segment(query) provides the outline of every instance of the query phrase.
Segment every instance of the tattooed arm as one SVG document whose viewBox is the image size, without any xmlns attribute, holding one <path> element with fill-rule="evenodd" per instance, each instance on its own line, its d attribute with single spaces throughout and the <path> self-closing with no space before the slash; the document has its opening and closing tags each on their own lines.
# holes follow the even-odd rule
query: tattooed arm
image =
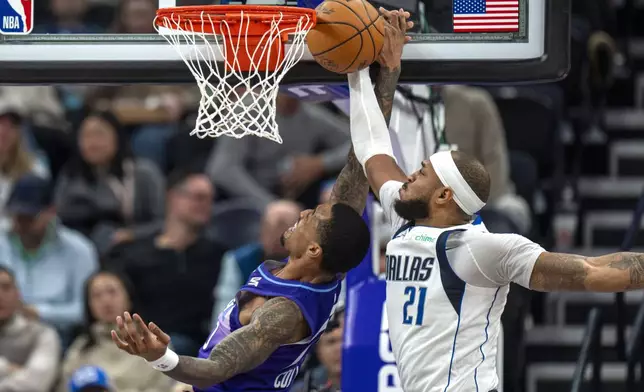
<svg viewBox="0 0 644 392">
<path fill-rule="evenodd" d="M 544 252 L 539 257 L 533 269 L 530 281 L 530 288 L 539 291 L 581 291 L 604 292 L 619 292 L 640 289 L 644 288 L 644 254 L 622 252 L 596 257 L 587 257 L 569 254 Z"/>
<path fill-rule="evenodd" d="M 383 114 L 386 123 L 389 124 L 392 112 L 394 97 L 397 85 L 401 72 L 401 65 L 399 61 L 398 64 L 392 65 L 391 67 L 381 66 L 376 80 L 374 88 L 379 107 Z"/>
<path fill-rule="evenodd" d="M 263 363 L 280 345 L 297 341 L 305 336 L 308 327 L 299 308 L 294 302 L 282 297 L 277 297 L 269 300 L 254 312 L 250 323 L 235 331 L 225 338 L 213 348 L 208 359 L 200 359 L 181 355 L 177 367 L 165 374 L 178 381 L 202 388 L 206 388 L 224 381 L 234 376 L 251 370 Z"/>
<path fill-rule="evenodd" d="M 365 207 L 369 188 L 369 184 L 362 168 L 355 155 L 353 148 L 350 149 L 346 164 L 339 175 L 333 187 L 330 199 L 330 203 L 343 203 L 348 205 L 360 214 L 362 214 Z"/>
</svg>

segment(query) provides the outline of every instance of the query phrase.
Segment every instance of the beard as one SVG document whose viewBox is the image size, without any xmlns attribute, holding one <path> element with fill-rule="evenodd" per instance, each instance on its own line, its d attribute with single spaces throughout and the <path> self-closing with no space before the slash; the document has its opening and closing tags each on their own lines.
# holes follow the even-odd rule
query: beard
<svg viewBox="0 0 644 392">
<path fill-rule="evenodd" d="M 415 199 L 411 200 L 396 200 L 394 204 L 394 210 L 398 216 L 408 221 L 411 221 L 429 218 L 430 214 L 430 209 L 428 201 L 420 199 Z"/>
</svg>

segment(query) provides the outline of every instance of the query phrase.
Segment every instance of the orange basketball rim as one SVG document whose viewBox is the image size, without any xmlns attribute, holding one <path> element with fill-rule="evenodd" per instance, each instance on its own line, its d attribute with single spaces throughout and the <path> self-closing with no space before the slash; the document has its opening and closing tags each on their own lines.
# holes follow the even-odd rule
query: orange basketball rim
<svg viewBox="0 0 644 392">
<path fill-rule="evenodd" d="M 288 36 L 299 31 L 308 31 L 316 25 L 316 13 L 314 9 L 283 6 L 245 5 L 212 5 L 208 6 L 183 6 L 158 9 L 155 24 L 157 28 L 166 28 L 179 29 L 205 35 L 218 35 L 223 36 L 224 49 L 223 53 L 226 59 L 226 67 L 238 71 L 246 72 L 252 70 L 263 71 L 267 70 L 272 71 L 281 66 L 285 55 L 284 45 L 288 40 Z"/>
<path fill-rule="evenodd" d="M 194 128 L 190 134 L 201 138 L 225 135 L 236 138 L 253 135 L 281 143 L 276 116 L 276 102 L 281 80 L 302 58 L 306 50 L 306 36 L 316 23 L 316 13 L 314 9 L 279 6 L 215 5 L 211 6 L 189 6 L 159 9 L 153 25 L 167 42 L 173 46 L 194 77 L 202 96 Z"/>
</svg>

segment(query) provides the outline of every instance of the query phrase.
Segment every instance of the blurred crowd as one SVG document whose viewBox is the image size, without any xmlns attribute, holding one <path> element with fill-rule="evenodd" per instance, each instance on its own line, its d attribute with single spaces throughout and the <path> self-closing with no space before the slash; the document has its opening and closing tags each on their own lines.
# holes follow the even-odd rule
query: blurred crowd
<svg viewBox="0 0 644 392">
<path fill-rule="evenodd" d="M 97 385 L 107 380 L 119 391 L 164 391 L 175 387 L 165 376 L 151 370 L 142 360 L 119 351 L 109 338 L 116 316 L 127 310 L 139 312 L 145 320 L 153 320 L 171 336 L 175 352 L 194 355 L 206 339 L 216 317 L 251 273 L 265 259 L 282 259 L 287 255 L 280 242 L 281 233 L 296 222 L 301 211 L 329 197 L 334 177 L 344 164 L 350 146 L 347 117 L 338 108 L 301 102 L 283 94 L 278 101 L 278 121 L 284 144 L 257 138 L 198 140 L 199 146 L 187 135 L 194 106 L 185 103 L 175 120 L 140 116 L 138 123 L 121 104 L 118 94 L 97 101 L 83 100 L 82 116 L 65 105 L 56 87 L 1 87 L 0 92 L 0 269 L 0 391 L 77 391 L 75 373 Z M 524 220 L 514 226 L 531 225 L 528 203 L 513 191 L 509 178 L 503 126 L 491 95 L 478 87 L 445 87 L 446 136 L 487 163 L 495 179 L 494 195 L 519 200 L 518 206 L 526 209 Z M 338 320 L 320 340 L 317 357 L 323 369 L 310 374 L 307 383 L 338 385 L 342 322 Z M 39 105 L 47 99 L 60 110 L 60 128 L 39 122 Z M 173 93 L 159 87 L 159 102 L 168 93 L 176 100 L 190 92 L 189 86 Z M 486 132 L 486 144 L 467 143 Z M 401 101 L 394 117 L 405 116 L 405 103 Z M 468 127 L 461 127 L 463 113 L 468 113 Z M 145 108 L 145 102 L 130 101 L 134 108 Z M 492 202 L 490 210 L 505 213 Z M 513 222 L 515 214 L 506 214 L 507 222 Z M 384 232 L 381 241 L 383 247 L 388 237 Z M 169 165 L 173 153 L 180 157 Z M 152 94 L 153 88 L 141 87 Z"/>
<path fill-rule="evenodd" d="M 347 118 L 343 104 L 311 104 L 280 94 L 277 104 L 278 122 L 283 145 L 259 138 L 199 140 L 190 136 L 200 95 L 196 86 L 0 86 L 0 392 L 65 391 L 94 391 L 159 392 L 186 389 L 147 366 L 143 360 L 118 350 L 109 336 L 117 315 L 134 310 L 169 333 L 176 353 L 194 355 L 206 339 L 216 317 L 251 273 L 265 259 L 282 259 L 287 255 L 279 242 L 281 233 L 296 222 L 301 211 L 328 198 L 335 177 L 344 165 L 350 146 Z M 490 205 L 481 213 L 491 230 L 516 232 L 538 238 L 545 230 L 540 220 L 541 179 L 553 173 L 534 174 L 541 165 L 528 154 L 517 154 L 508 148 L 505 124 L 492 91 L 470 86 L 417 87 L 398 90 L 391 128 L 397 132 L 415 128 L 436 136 L 430 146 L 454 145 L 484 162 L 492 177 Z M 157 3 L 150 0 L 52 0 L 36 4 L 37 33 L 151 33 Z M 323 335 L 296 391 L 334 391 L 340 385 L 343 318 L 340 312 Z M 555 87 L 542 95 L 565 106 L 557 97 L 566 87 Z M 389 237 L 383 230 L 378 240 L 383 249 Z"/>
<path fill-rule="evenodd" d="M 151 370 L 142 360 L 119 351 L 109 337 L 116 316 L 127 310 L 139 312 L 145 320 L 153 320 L 171 335 L 173 348 L 180 354 L 195 354 L 206 339 L 216 317 L 255 268 L 265 259 L 282 259 L 287 255 L 280 242 L 281 233 L 296 222 L 301 211 L 329 197 L 334 177 L 343 166 L 350 147 L 347 118 L 338 108 L 301 102 L 284 94 L 278 98 L 278 121 L 284 144 L 253 137 L 196 141 L 187 136 L 196 103 L 180 98 L 191 94 L 191 87 L 140 87 L 141 91 L 161 102 L 183 102 L 174 119 L 144 115 L 146 103 L 132 98 L 122 101 L 119 93 L 139 87 L 115 88 L 110 98 L 87 95 L 80 110 L 65 105 L 64 92 L 55 87 L 0 87 L 0 285 L 0 391 L 74 391 L 75 374 L 80 371 L 80 379 L 107 380 L 119 391 L 164 391 L 175 387 L 165 376 Z M 459 138 L 450 128 L 453 96 L 461 107 L 471 105 L 472 126 L 466 128 L 462 146 L 486 161 L 497 177 L 495 194 L 517 197 L 509 185 L 502 123 L 489 93 L 474 87 L 447 87 L 445 97 L 447 133 L 455 144 Z M 320 342 L 318 357 L 326 370 L 325 361 L 340 360 L 341 325 L 339 320 Z M 464 143 L 480 132 L 489 132 L 489 146 Z M 338 375 L 314 372 L 310 382 L 325 383 Z M 58 128 L 43 119 L 55 115 L 60 119 Z M 45 105 L 56 108 L 57 112 L 40 112 Z M 396 110 L 405 112 L 404 102 Z"/>
</svg>

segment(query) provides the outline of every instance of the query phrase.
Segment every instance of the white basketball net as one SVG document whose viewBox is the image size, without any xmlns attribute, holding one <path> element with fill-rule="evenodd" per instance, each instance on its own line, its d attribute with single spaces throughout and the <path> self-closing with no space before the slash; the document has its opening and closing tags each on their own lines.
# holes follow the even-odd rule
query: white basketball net
<svg viewBox="0 0 644 392">
<path fill-rule="evenodd" d="M 302 57 L 304 53 L 306 35 L 312 26 L 309 15 L 302 14 L 296 26 L 280 26 L 283 17 L 281 13 L 274 15 L 272 21 L 266 21 L 267 30 L 260 38 L 261 44 L 254 48 L 248 46 L 245 39 L 238 39 L 247 35 L 250 17 L 242 11 L 240 20 L 233 22 L 214 20 L 203 11 L 201 15 L 201 29 L 196 23 L 197 31 L 192 30 L 193 24 L 177 14 L 162 17 L 160 24 L 158 19 L 154 26 L 177 51 L 194 76 L 202 95 L 195 127 L 191 134 L 200 138 L 226 136 L 240 138 L 250 134 L 270 139 L 278 143 L 282 142 L 276 121 L 276 102 L 280 83 L 284 76 Z M 269 47 L 285 33 L 291 36 L 291 44 L 284 51 L 283 59 L 274 70 L 261 70 L 262 66 L 271 63 Z M 253 60 L 249 72 L 238 71 L 237 54 L 243 51 Z M 216 31 L 214 24 L 218 24 L 222 35 L 200 32 L 205 30 Z M 239 23 L 239 33 L 233 34 L 229 24 Z M 237 43 L 227 47 L 234 53 L 226 53 L 225 39 Z M 186 24 L 189 29 L 183 29 Z M 203 28 L 209 23 L 209 28 Z"/>
</svg>

